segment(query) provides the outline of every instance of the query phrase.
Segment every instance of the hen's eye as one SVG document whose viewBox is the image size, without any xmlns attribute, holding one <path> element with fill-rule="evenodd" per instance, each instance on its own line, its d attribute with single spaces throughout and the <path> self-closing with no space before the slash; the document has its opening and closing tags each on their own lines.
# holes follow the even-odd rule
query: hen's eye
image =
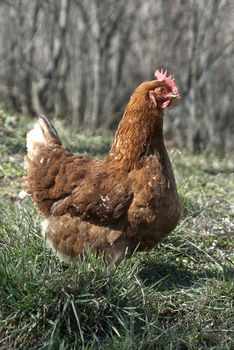
<svg viewBox="0 0 234 350">
<path fill-rule="evenodd" d="M 165 93 L 166 91 L 167 90 L 163 87 L 160 87 L 159 90 L 160 93 Z"/>
</svg>

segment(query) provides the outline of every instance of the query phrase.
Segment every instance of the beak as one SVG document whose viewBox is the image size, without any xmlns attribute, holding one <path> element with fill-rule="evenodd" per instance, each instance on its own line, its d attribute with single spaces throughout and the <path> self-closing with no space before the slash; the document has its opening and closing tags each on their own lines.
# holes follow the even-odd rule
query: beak
<svg viewBox="0 0 234 350">
<path fill-rule="evenodd" d="M 182 98 L 181 97 L 179 93 L 177 94 L 176 94 L 174 98 L 178 100 Z"/>
<path fill-rule="evenodd" d="M 170 99 L 177 99 L 177 100 L 181 99 L 181 97 L 179 93 L 177 92 L 175 93 L 171 93 L 170 95 Z"/>
</svg>

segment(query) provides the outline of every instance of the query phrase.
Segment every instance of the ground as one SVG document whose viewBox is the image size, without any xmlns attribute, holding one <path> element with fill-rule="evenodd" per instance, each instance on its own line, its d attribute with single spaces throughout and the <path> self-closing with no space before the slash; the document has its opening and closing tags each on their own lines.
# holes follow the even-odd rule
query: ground
<svg viewBox="0 0 234 350">
<path fill-rule="evenodd" d="M 150 349 L 195 349 L 234 349 L 234 288 L 233 223 L 234 209 L 232 200 L 234 195 L 233 163 L 228 156 L 221 159 L 212 155 L 190 155 L 186 152 L 173 149 L 169 151 L 172 161 L 183 206 L 183 215 L 179 225 L 165 241 L 149 253 L 136 254 L 133 258 L 107 270 L 100 259 L 91 254 L 83 261 L 71 266 L 64 265 L 47 249 L 40 233 L 40 217 L 32 206 L 30 199 L 23 191 L 23 157 L 25 153 L 25 135 L 34 122 L 19 116 L 14 116 L 1 110 L 0 115 L 0 266 L 0 349 Z M 63 138 L 73 150 L 101 157 L 108 151 L 110 136 L 104 137 L 83 133 L 76 135 L 71 133 L 58 122 L 59 130 Z"/>
</svg>

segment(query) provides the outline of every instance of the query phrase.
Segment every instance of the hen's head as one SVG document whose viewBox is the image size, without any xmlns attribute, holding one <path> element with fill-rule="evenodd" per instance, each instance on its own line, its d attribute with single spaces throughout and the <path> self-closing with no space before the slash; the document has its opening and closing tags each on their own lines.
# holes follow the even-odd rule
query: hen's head
<svg viewBox="0 0 234 350">
<path fill-rule="evenodd" d="M 152 101 L 155 105 L 157 107 L 161 109 L 168 107 L 172 104 L 172 100 L 175 99 L 180 99 L 180 96 L 175 82 L 173 77 L 171 75 L 167 76 L 167 71 L 163 72 L 162 68 L 160 71 L 158 70 L 155 71 L 156 82 L 161 82 L 160 86 L 156 86 L 155 89 L 150 90 L 149 92 L 149 96 Z"/>
</svg>

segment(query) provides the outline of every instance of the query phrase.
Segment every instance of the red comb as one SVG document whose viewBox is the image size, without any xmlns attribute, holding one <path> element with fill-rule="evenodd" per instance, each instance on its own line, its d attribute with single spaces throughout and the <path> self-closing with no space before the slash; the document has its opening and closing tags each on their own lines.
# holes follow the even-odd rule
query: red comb
<svg viewBox="0 0 234 350">
<path fill-rule="evenodd" d="M 167 69 L 164 73 L 163 70 L 163 69 L 159 70 L 156 70 L 154 74 L 157 80 L 160 81 L 164 81 L 170 86 L 172 90 L 177 90 L 177 88 L 176 84 L 174 80 L 174 77 L 171 75 L 167 76 Z"/>
</svg>

